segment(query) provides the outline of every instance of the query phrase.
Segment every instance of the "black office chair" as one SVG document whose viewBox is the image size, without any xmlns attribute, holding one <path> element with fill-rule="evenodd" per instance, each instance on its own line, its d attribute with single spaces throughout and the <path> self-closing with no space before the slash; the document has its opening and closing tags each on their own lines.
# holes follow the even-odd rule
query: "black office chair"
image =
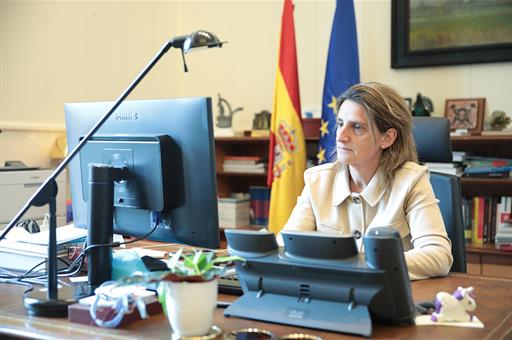
<svg viewBox="0 0 512 340">
<path fill-rule="evenodd" d="M 448 236 L 452 243 L 453 264 L 451 268 L 451 272 L 459 272 L 466 273 L 466 257 L 465 248 L 464 225 L 462 206 L 462 199 L 460 179 L 458 176 L 440 173 L 430 172 L 430 180 L 436 197 L 439 201 L 439 205 L 446 228 Z M 449 123 L 448 119 L 440 117 L 414 117 L 413 135 L 415 140 L 419 159 L 422 162 L 452 162 L 452 152 L 451 147 Z"/>
</svg>

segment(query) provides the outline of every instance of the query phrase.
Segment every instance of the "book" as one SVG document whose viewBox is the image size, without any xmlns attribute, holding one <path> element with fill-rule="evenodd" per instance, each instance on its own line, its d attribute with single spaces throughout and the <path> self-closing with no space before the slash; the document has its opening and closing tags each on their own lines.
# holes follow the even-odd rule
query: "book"
<svg viewBox="0 0 512 340">
<path fill-rule="evenodd" d="M 469 243 L 470 241 L 471 243 L 472 223 L 473 223 L 472 218 L 473 204 L 473 200 L 470 198 L 463 198 L 463 207 L 464 227 L 465 241 Z"/>
<path fill-rule="evenodd" d="M 480 208 L 480 197 L 473 197 L 473 216 L 472 220 L 473 222 L 472 229 L 471 242 L 475 244 L 482 244 L 482 240 L 479 236 L 479 230 Z"/>
<path fill-rule="evenodd" d="M 464 170 L 464 172 L 468 174 L 475 173 L 495 173 L 508 172 L 512 172 L 512 165 L 507 165 L 503 166 L 467 166 Z"/>
<path fill-rule="evenodd" d="M 257 164 L 253 165 L 234 165 L 224 164 L 223 167 L 223 171 L 225 172 L 242 173 L 247 173 L 264 174 L 266 171 L 264 164 L 260 163 L 259 162 L 260 165 Z"/>
<path fill-rule="evenodd" d="M 483 207 L 483 211 L 482 232 L 482 237 L 483 243 L 488 243 L 490 239 L 489 236 L 489 231 L 490 227 L 489 225 L 490 205 L 490 197 L 484 197 L 483 200 L 484 205 Z"/>
<path fill-rule="evenodd" d="M 510 178 L 511 176 L 511 172 L 487 172 L 485 173 L 464 173 L 464 177 L 475 178 Z"/>
<path fill-rule="evenodd" d="M 430 171 L 433 172 L 441 173 L 446 174 L 458 176 L 460 177 L 461 176 L 465 173 L 464 172 L 462 169 L 463 168 L 429 168 Z"/>
<path fill-rule="evenodd" d="M 246 169 L 265 169 L 265 164 L 263 163 L 256 163 L 252 164 L 248 163 L 226 163 L 226 161 L 223 165 L 223 168 Z"/>
<path fill-rule="evenodd" d="M 506 234 L 510 231 L 512 231 L 512 221 L 509 221 L 511 217 L 511 213 L 512 197 L 507 197 L 503 196 L 498 203 L 496 209 L 496 241 L 497 241 Z"/>
<path fill-rule="evenodd" d="M 227 161 L 245 161 L 258 162 L 262 159 L 258 156 L 225 156 L 224 159 L 224 163 Z"/>
<path fill-rule="evenodd" d="M 489 214 L 489 223 L 490 229 L 489 238 L 489 242 L 494 242 L 495 240 L 496 235 L 497 213 L 496 215 L 498 200 L 500 200 L 496 197 L 491 197 L 491 204 Z"/>
<path fill-rule="evenodd" d="M 249 186 L 250 202 L 250 225 L 258 228 L 265 227 L 268 225 L 269 214 L 270 196 L 270 188 L 265 186 Z"/>
<path fill-rule="evenodd" d="M 503 166 L 512 165 L 512 159 L 502 158 L 479 157 L 478 157 L 474 156 L 468 159 L 463 163 L 467 166 L 474 167 L 496 167 Z"/>
<path fill-rule="evenodd" d="M 225 156 L 223 163 L 223 172 L 249 173 L 253 173 L 264 174 L 266 171 L 266 164 L 262 162 L 260 156 Z"/>
<path fill-rule="evenodd" d="M 463 172 L 463 170 L 461 164 L 457 162 L 444 163 L 434 162 L 425 162 L 425 164 L 424 165 L 428 167 L 431 172 L 435 172 L 453 175 L 460 176 L 462 176 Z"/>
<path fill-rule="evenodd" d="M 253 165 L 258 164 L 259 160 L 255 160 L 247 159 L 246 160 L 242 159 L 225 159 L 223 163 L 223 165 L 228 165 L 226 164 L 235 165 Z"/>
<path fill-rule="evenodd" d="M 461 165 L 453 163 L 448 163 L 430 162 L 425 162 L 424 165 L 430 168 L 446 168 L 450 169 L 459 167 Z"/>
<path fill-rule="evenodd" d="M 229 163 L 238 163 L 253 164 L 257 163 L 261 161 L 261 157 L 257 156 L 224 156 L 224 164 Z"/>
</svg>

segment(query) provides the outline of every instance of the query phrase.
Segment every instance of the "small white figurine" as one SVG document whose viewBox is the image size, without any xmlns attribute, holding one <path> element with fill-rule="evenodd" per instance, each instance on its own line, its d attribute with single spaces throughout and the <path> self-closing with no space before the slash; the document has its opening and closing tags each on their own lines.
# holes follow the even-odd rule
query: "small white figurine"
<svg viewBox="0 0 512 340">
<path fill-rule="evenodd" d="M 473 314 L 467 313 L 476 310 L 476 303 L 474 299 L 473 287 L 466 288 L 458 287 L 456 291 L 452 294 L 444 292 L 440 292 L 436 295 L 435 304 L 435 312 L 432 313 L 431 318 L 432 322 L 469 322 L 473 321 Z"/>
</svg>

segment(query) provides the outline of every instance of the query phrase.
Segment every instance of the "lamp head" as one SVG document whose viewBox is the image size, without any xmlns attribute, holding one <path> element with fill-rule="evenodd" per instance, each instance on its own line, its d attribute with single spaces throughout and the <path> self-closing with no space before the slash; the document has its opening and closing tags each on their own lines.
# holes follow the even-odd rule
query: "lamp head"
<svg viewBox="0 0 512 340">
<path fill-rule="evenodd" d="M 216 35 L 210 32 L 203 30 L 198 30 L 188 35 L 182 36 L 177 37 L 172 40 L 172 45 L 173 47 L 181 49 L 183 53 L 187 53 L 201 49 L 208 48 L 217 47 L 221 47 L 226 42 L 221 42 Z"/>
<path fill-rule="evenodd" d="M 224 42 L 221 42 L 216 35 L 210 32 L 202 30 L 199 30 L 192 33 L 185 39 L 183 47 L 183 52 L 186 53 L 197 50 L 206 48 L 219 47 L 221 48 Z"/>
<path fill-rule="evenodd" d="M 181 49 L 184 66 L 184 71 L 188 73 L 188 68 L 186 64 L 184 54 L 197 50 L 207 48 L 217 47 L 221 47 L 226 42 L 221 42 L 215 34 L 203 30 L 199 30 L 194 32 L 189 35 L 176 37 L 168 42 L 167 46 L 165 47 L 165 51 L 172 47 Z"/>
</svg>

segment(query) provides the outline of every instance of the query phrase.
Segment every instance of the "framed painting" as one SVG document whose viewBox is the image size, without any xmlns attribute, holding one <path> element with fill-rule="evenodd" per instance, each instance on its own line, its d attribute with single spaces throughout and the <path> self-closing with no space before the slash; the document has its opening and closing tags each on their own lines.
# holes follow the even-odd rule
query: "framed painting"
<svg viewBox="0 0 512 340">
<path fill-rule="evenodd" d="M 445 117 L 447 117 L 450 123 L 450 130 L 465 129 L 472 134 L 478 134 L 481 132 L 483 123 L 485 106 L 485 98 L 471 98 L 467 99 L 446 99 L 445 108 Z"/>
<path fill-rule="evenodd" d="M 392 45 L 391 68 L 399 68 L 476 63 L 512 61 L 512 0 L 489 0 L 485 1 L 477 0 L 456 1 L 450 0 L 392 0 Z"/>
</svg>

